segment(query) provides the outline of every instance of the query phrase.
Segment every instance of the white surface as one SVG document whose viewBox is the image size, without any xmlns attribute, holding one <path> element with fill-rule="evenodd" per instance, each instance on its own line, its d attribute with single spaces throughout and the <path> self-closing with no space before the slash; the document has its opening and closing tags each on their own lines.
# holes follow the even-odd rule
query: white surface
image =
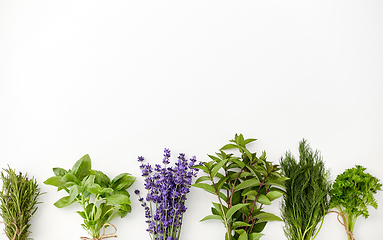
<svg viewBox="0 0 383 240">
<path fill-rule="evenodd" d="M 284 152 L 290 149 L 296 154 L 299 140 L 306 138 L 314 149 L 320 149 L 334 180 L 336 175 L 357 164 L 365 165 L 370 173 L 382 180 L 383 114 L 383 1 L 373 1 L 160 1 L 0 1 L 0 167 L 10 166 L 37 178 L 42 190 L 47 193 L 40 198 L 43 202 L 33 220 L 31 237 L 37 240 L 77 239 L 85 234 L 80 225 L 82 219 L 75 212 L 78 208 L 74 206 L 57 210 L 52 204 L 63 195 L 41 182 L 53 175 L 52 167 L 70 168 L 83 154 L 90 154 L 94 169 L 100 169 L 112 177 L 122 172 L 130 172 L 139 178 L 131 189 L 143 188 L 136 158 L 142 154 L 153 163 L 161 161 L 163 148 L 168 146 L 174 155 L 184 151 L 188 156 L 197 155 L 198 160 L 207 160 L 206 154 L 213 154 L 238 132 L 245 136 L 260 139 L 250 148 L 255 151 L 267 150 L 268 158 L 276 163 Z M 222 240 L 225 232 L 221 223 L 212 221 L 200 223 L 200 219 L 209 214 L 214 197 L 198 189 L 192 189 L 187 204 L 189 210 L 184 219 L 182 239 Z M 118 239 L 149 239 L 144 221 L 144 212 L 132 194 L 133 212 L 124 219 L 113 221 L 118 229 Z M 376 195 L 380 208 L 371 211 L 368 220 L 358 219 L 355 231 L 355 239 L 381 240 L 380 228 L 383 224 L 383 192 Z M 346 239 L 345 233 L 334 215 L 329 215 L 316 240 Z M 268 223 L 263 240 L 285 239 L 281 223 Z M 279 201 L 268 209 L 279 215 Z"/>
</svg>

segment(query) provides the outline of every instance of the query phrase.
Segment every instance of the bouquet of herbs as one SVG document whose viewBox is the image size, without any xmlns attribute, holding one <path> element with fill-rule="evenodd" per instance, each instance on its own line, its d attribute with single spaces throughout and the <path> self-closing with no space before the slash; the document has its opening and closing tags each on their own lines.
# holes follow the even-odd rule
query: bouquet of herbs
<svg viewBox="0 0 383 240">
<path fill-rule="evenodd" d="M 376 177 L 364 172 L 366 168 L 357 164 L 354 168 L 346 169 L 342 174 L 338 175 L 333 185 L 330 193 L 331 197 L 330 203 L 330 207 L 338 209 L 338 220 L 340 215 L 344 221 L 340 223 L 345 226 L 346 231 L 349 240 L 353 239 L 353 231 L 357 218 L 361 215 L 366 219 L 369 215 L 367 207 L 371 206 L 376 209 L 378 206 L 377 202 L 374 198 L 373 194 L 376 194 L 378 190 L 381 190 L 382 185 Z"/>
<path fill-rule="evenodd" d="M 149 164 L 143 164 L 144 158 L 139 156 L 137 161 L 141 162 L 140 168 L 142 172 L 142 176 L 145 177 L 145 188 L 147 192 L 146 200 L 139 195 L 139 200 L 144 208 L 148 226 L 147 232 L 148 231 L 152 240 L 178 240 L 180 237 L 183 215 L 186 211 L 185 200 L 186 202 L 186 194 L 189 193 L 192 182 L 192 177 L 195 177 L 197 173 L 197 169 L 192 169 L 192 167 L 196 161 L 196 157 L 194 155 L 189 161 L 185 159 L 185 154 L 180 153 L 178 159 L 174 167 L 169 167 L 168 164 L 170 163 L 169 159 L 171 155 L 169 149 L 164 149 L 163 167 L 157 163 L 154 168 Z M 138 195 L 140 194 L 139 189 L 134 192 Z"/>
<path fill-rule="evenodd" d="M 251 153 L 245 146 L 257 139 L 244 139 L 242 134 L 238 135 L 236 134 L 234 139 L 220 149 L 216 156 L 207 155 L 213 160 L 194 166 L 204 171 L 208 175 L 198 178 L 193 186 L 201 188 L 212 194 L 217 195 L 218 203 L 213 202 L 213 206 L 211 209 L 212 214 L 205 217 L 201 221 L 212 219 L 220 220 L 224 225 L 227 231 L 225 235 L 225 240 L 258 240 L 263 234 L 261 233 L 268 221 L 282 221 L 279 217 L 271 213 L 264 211 L 264 205 L 270 205 L 272 201 L 280 197 L 285 193 L 283 192 L 285 177 L 281 176 L 279 167 L 266 160 L 266 153 L 264 152 L 258 158 L 256 153 Z M 227 149 L 234 149 L 240 151 L 240 156 L 223 152 Z M 200 183 L 207 180 L 210 183 Z"/>
<path fill-rule="evenodd" d="M 325 215 L 329 208 L 329 194 L 331 186 L 329 179 L 329 171 L 325 168 L 323 160 L 318 151 L 313 152 L 308 143 L 303 139 L 299 144 L 299 161 L 296 161 L 291 152 L 286 152 L 285 157 L 280 160 L 281 168 L 285 176 L 289 178 L 286 182 L 286 195 L 284 195 L 281 209 L 283 218 L 285 225 L 284 231 L 288 239 L 293 240 L 309 240 L 315 238 L 319 231 L 315 227 L 323 220 Z"/>
<path fill-rule="evenodd" d="M 121 173 L 112 180 L 106 175 L 103 172 L 91 169 L 91 160 L 89 155 L 85 155 L 75 163 L 72 169 L 67 170 L 60 168 L 53 168 L 54 176 L 46 180 L 45 184 L 57 187 L 58 191 L 63 190 L 69 194 L 63 197 L 53 204 L 59 208 L 65 207 L 75 202 L 79 203 L 82 207 L 82 211 L 76 211 L 84 220 L 83 228 L 91 235 L 93 239 L 100 239 L 108 237 L 117 237 L 112 234 L 105 235 L 105 228 L 109 226 L 114 226 L 109 222 L 118 217 L 124 218 L 131 210 L 131 206 L 130 195 L 127 190 L 134 182 L 136 178 L 128 173 Z M 100 238 L 100 232 L 103 228 L 103 234 Z M 84 239 L 89 239 L 85 237 Z"/>
<path fill-rule="evenodd" d="M 37 211 L 38 198 L 41 194 L 37 182 L 34 178 L 28 179 L 27 175 L 22 175 L 22 173 L 16 174 L 14 169 L 8 168 L 1 172 L 1 178 L 3 183 L 2 190 L 0 193 L 0 208 L 1 212 L 0 214 L 6 226 L 4 231 L 9 239 L 20 240 L 26 240 L 30 232 L 29 233 L 30 222 L 33 215 Z"/>
</svg>

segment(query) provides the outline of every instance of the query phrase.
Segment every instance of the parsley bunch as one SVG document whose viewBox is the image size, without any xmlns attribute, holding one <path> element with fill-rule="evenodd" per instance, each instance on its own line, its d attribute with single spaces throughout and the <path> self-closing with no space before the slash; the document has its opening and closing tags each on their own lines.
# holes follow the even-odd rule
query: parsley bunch
<svg viewBox="0 0 383 240">
<path fill-rule="evenodd" d="M 349 231 L 353 232 L 354 227 L 358 216 L 362 215 L 366 219 L 369 215 L 367 206 L 371 206 L 376 209 L 379 206 L 373 196 L 379 190 L 381 190 L 382 185 L 376 177 L 364 172 L 366 168 L 357 164 L 354 168 L 347 169 L 341 174 L 337 176 L 330 193 L 331 197 L 330 203 L 330 207 L 338 209 L 342 215 L 343 221 L 348 224 Z"/>
</svg>

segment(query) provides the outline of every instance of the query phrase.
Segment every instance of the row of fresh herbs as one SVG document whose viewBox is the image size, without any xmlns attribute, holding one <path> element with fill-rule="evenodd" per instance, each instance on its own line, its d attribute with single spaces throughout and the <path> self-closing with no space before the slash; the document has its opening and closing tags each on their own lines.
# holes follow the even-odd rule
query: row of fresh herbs
<svg viewBox="0 0 383 240">
<path fill-rule="evenodd" d="M 217 202 L 212 202 L 211 213 L 201 220 L 220 220 L 226 229 L 225 240 L 256 240 L 263 236 L 262 232 L 268 221 L 285 221 L 284 231 L 288 240 L 314 240 L 323 224 L 324 216 L 332 209 L 337 208 L 338 220 L 344 225 L 349 240 L 353 240 L 353 230 L 358 216 L 368 217 L 368 205 L 377 208 L 377 203 L 373 196 L 382 186 L 378 179 L 365 172 L 366 168 L 358 165 L 337 176 L 335 182 L 331 184 L 329 171 L 325 167 L 319 151 L 313 151 L 305 139 L 299 143 L 299 160 L 295 159 L 291 152 L 287 152 L 277 165 L 267 160 L 265 151 L 258 155 L 250 151 L 247 146 L 257 139 L 245 139 L 242 134 L 236 135 L 234 139 L 224 146 L 214 155 L 208 155 L 210 161 L 197 164 L 195 156 L 186 161 L 185 154 L 180 154 L 174 167 L 169 166 L 170 150 L 165 148 L 163 162 L 164 166 L 144 164 L 144 157 L 137 158 L 141 164 L 140 169 L 145 180 L 146 198 L 139 196 L 139 200 L 144 208 L 148 232 L 152 240 L 178 240 L 180 237 L 183 215 L 186 211 L 186 196 L 192 186 L 200 188 L 217 197 Z M 71 169 L 53 168 L 54 175 L 43 183 L 57 187 L 58 191 L 64 190 L 67 195 L 59 199 L 54 205 L 60 209 L 76 202 L 82 207 L 82 211 L 76 211 L 84 220 L 82 226 L 94 240 L 117 237 L 113 234 L 105 234 L 105 228 L 111 226 L 115 228 L 110 222 L 117 217 L 125 217 L 131 210 L 130 194 L 127 190 L 137 179 L 129 173 L 121 173 L 111 180 L 107 175 L 100 171 L 91 169 L 91 158 L 87 154 L 75 163 Z M 35 179 L 28 179 L 26 175 L 18 174 L 9 167 L 1 173 L 3 185 L 0 195 L 0 215 L 3 219 L 7 238 L 15 240 L 24 240 L 28 238 L 31 217 L 37 210 L 38 198 L 41 194 Z M 263 208 L 282 196 L 281 218 L 267 211 Z M 200 169 L 205 173 L 192 184 L 192 180 Z M 135 194 L 140 195 L 140 191 L 136 189 Z"/>
</svg>

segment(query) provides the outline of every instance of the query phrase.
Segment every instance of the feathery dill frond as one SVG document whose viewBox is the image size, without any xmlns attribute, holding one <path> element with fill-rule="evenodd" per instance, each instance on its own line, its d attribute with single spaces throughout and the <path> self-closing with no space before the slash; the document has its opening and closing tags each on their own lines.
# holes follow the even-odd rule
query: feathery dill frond
<svg viewBox="0 0 383 240">
<path fill-rule="evenodd" d="M 304 138 L 299 144 L 299 161 L 297 162 L 291 152 L 286 152 L 285 157 L 282 157 L 280 163 L 283 174 L 290 179 L 285 182 L 287 195 L 284 195 L 281 207 L 282 217 L 285 223 L 284 232 L 288 239 L 293 240 L 307 240 L 315 238 L 317 231 L 316 227 L 323 218 L 329 207 L 329 193 L 331 186 L 329 179 L 329 171 L 325 168 L 324 163 L 319 151 L 313 151 Z"/>
</svg>

